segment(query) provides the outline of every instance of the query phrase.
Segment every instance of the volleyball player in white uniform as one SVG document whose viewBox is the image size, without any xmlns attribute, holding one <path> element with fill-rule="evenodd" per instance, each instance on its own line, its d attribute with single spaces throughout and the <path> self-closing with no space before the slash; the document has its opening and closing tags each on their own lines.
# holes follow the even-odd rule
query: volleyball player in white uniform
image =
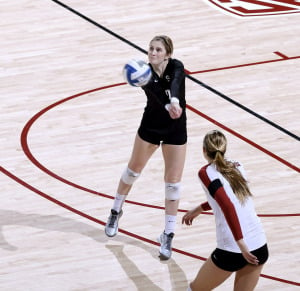
<svg viewBox="0 0 300 291">
<path fill-rule="evenodd" d="M 199 172 L 199 177 L 207 197 L 207 202 L 202 203 L 197 207 L 187 212 L 182 218 L 182 222 L 190 226 L 194 218 L 198 216 L 202 211 L 206 211 L 212 209 L 215 216 L 217 247 L 213 252 L 210 257 L 203 265 L 188 290 L 211 290 L 215 288 L 223 282 L 234 272 L 236 272 L 234 287 L 234 291 L 247 291 L 254 290 L 259 278 L 263 265 L 268 260 L 268 250 L 266 242 L 266 237 L 260 221 L 257 215 L 253 204 L 252 195 L 247 184 L 243 168 L 240 163 L 224 159 L 227 144 L 226 137 L 219 131 L 215 130 L 210 132 L 204 137 L 203 148 L 204 157 L 208 160 L 209 164 L 201 168 Z"/>
</svg>

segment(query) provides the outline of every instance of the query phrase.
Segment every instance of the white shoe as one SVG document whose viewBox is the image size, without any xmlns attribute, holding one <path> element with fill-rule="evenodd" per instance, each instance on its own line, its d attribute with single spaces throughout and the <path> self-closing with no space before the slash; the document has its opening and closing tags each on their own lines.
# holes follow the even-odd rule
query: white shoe
<svg viewBox="0 0 300 291">
<path fill-rule="evenodd" d="M 171 259 L 170 258 L 172 254 L 172 242 L 174 235 L 174 233 L 166 234 L 164 231 L 160 236 L 158 240 L 161 245 L 160 248 L 159 252 L 160 256 L 160 259 L 165 260 Z"/>
<path fill-rule="evenodd" d="M 112 209 L 111 208 L 111 213 L 105 226 L 105 234 L 109 237 L 114 237 L 118 232 L 118 222 L 121 217 L 123 213 L 123 211 L 118 212 Z"/>
</svg>

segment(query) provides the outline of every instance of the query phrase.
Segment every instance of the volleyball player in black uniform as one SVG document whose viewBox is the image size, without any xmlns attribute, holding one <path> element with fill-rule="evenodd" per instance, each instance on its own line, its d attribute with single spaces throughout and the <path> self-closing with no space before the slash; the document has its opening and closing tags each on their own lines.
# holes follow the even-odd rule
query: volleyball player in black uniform
<svg viewBox="0 0 300 291">
<path fill-rule="evenodd" d="M 138 131 L 139 136 L 144 140 L 154 144 L 160 144 L 161 141 L 165 144 L 173 144 L 178 145 L 185 144 L 187 140 L 185 103 L 185 92 L 184 71 L 183 64 L 179 61 L 175 59 L 169 59 L 165 70 L 161 78 L 152 68 L 153 76 L 150 82 L 145 86 L 143 88 L 147 97 L 147 102 L 139 130 Z M 173 102 L 179 102 L 179 104 L 182 109 L 182 113 L 180 117 L 175 119 L 172 118 L 168 109 L 170 105 L 170 101 L 171 97 Z"/>
<path fill-rule="evenodd" d="M 112 237 L 116 235 L 118 231 L 118 222 L 123 213 L 122 207 L 133 184 L 140 174 L 148 161 L 157 148 L 161 146 L 165 167 L 164 175 L 165 187 L 165 228 L 159 238 L 160 246 L 159 254 L 161 259 L 170 259 L 172 251 L 172 240 L 174 236 L 178 206 L 180 197 L 181 179 L 185 161 L 187 137 L 186 118 L 185 83 L 185 76 L 184 67 L 181 61 L 171 58 L 173 51 L 173 44 L 171 39 L 163 35 L 153 37 L 150 43 L 148 53 L 149 64 L 152 70 L 152 77 L 148 84 L 142 87 L 147 97 L 147 102 L 140 125 L 135 140 L 131 157 L 129 162 L 121 177 L 111 212 L 105 227 L 105 232 L 107 236 Z"/>
</svg>

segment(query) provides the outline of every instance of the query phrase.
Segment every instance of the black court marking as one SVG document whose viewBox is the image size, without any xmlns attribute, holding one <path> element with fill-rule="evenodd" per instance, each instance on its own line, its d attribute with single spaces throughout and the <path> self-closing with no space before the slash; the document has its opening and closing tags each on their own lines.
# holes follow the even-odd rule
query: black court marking
<svg viewBox="0 0 300 291">
<path fill-rule="evenodd" d="M 241 104 L 222 93 L 213 88 L 199 80 L 187 74 L 186 75 L 187 78 L 212 92 L 240 108 L 256 117 L 257 118 L 267 123 L 277 129 L 283 132 L 296 140 L 300 141 L 300 137 L 284 128 L 268 119 L 262 116 L 245 106 Z M 54 2 L 70 11 L 103 30 L 113 36 L 143 53 L 147 55 L 147 51 L 138 46 L 112 31 L 96 22 L 88 17 L 77 11 L 65 4 L 60 1 L 52 0 Z"/>
<path fill-rule="evenodd" d="M 84 19 L 89 22 L 103 30 L 115 37 L 131 46 L 140 51 L 143 53 L 147 54 L 147 51 L 143 49 L 131 42 L 117 34 L 103 26 L 91 19 L 79 12 L 70 7 L 65 4 L 61 2 L 56 0 L 51 0 L 54 2 L 60 5 L 68 10 Z"/>
<path fill-rule="evenodd" d="M 263 121 L 274 127 L 279 130 L 294 138 L 299 141 L 300 141 L 300 137 L 284 128 L 268 119 L 261 115 L 253 111 L 247 107 L 241 104 L 227 96 L 213 88 L 195 78 L 189 75 L 187 75 L 187 77 L 196 83 L 209 90 L 218 95 L 224 99 L 237 106 L 247 112 L 253 115 Z"/>
</svg>

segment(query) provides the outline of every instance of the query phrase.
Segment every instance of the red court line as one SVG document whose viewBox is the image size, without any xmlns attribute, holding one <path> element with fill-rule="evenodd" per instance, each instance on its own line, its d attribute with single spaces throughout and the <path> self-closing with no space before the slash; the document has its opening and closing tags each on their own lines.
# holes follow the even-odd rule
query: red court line
<svg viewBox="0 0 300 291">
<path fill-rule="evenodd" d="M 282 58 L 286 60 L 287 60 L 290 58 L 288 57 L 282 53 L 277 51 L 273 53 L 276 54 Z"/>
<path fill-rule="evenodd" d="M 28 121 L 23 130 L 21 134 L 21 143 L 23 150 L 25 154 L 31 162 L 47 174 L 64 183 L 71 186 L 89 193 L 101 196 L 110 199 L 115 198 L 106 194 L 95 191 L 79 185 L 68 180 L 58 175 L 51 171 L 40 163 L 32 154 L 28 145 L 27 139 L 29 131 L 34 122 L 41 116 L 48 111 L 53 108 L 65 102 L 77 97 L 100 90 L 118 86 L 127 84 L 125 83 L 118 83 L 120 84 L 111 85 L 83 92 L 66 98 L 52 104 L 42 110 L 36 114 Z M 297 168 L 286 161 L 263 148 L 230 129 L 221 124 L 204 114 L 192 107 L 187 104 L 187 108 L 193 111 L 197 114 L 215 124 L 235 135 L 239 138 L 258 148 L 260 150 L 270 155 L 274 158 L 287 165 L 297 170 Z M 138 205 L 151 208 L 164 209 L 164 207 L 151 205 L 143 203 L 128 200 L 125 202 L 132 204 Z M 259 214 L 259 216 L 269 217 L 286 216 L 300 216 L 297 212 L 293 214 Z M 180 212 L 186 212 L 186 210 L 179 209 Z M 212 215 L 211 211 L 204 214 Z"/>
<path fill-rule="evenodd" d="M 231 69 L 244 67 L 251 66 L 260 65 L 270 63 L 278 62 L 296 59 L 300 59 L 300 56 L 288 57 L 280 52 L 273 52 L 282 58 L 278 59 L 276 59 L 264 61 L 248 63 L 238 65 L 222 67 L 218 68 L 204 70 L 198 71 L 192 71 L 194 72 L 188 71 L 186 70 L 187 73 L 191 75 L 193 74 L 197 74 L 216 71 L 222 70 L 226 70 Z"/>
<path fill-rule="evenodd" d="M 259 145 L 243 136 L 235 131 L 220 123 L 212 118 L 208 116 L 191 106 L 187 104 L 187 108 L 189 109 L 200 116 L 215 124 L 225 130 L 234 135 L 240 139 L 251 145 L 256 148 L 270 156 L 289 167 L 294 170 L 298 172 L 300 172 L 300 168 L 299 168 L 271 152 Z"/>
<path fill-rule="evenodd" d="M 22 180 L 1 166 L 0 165 L 0 170 L 7 176 L 12 179 L 26 188 L 52 202 L 72 212 L 90 220 L 94 222 L 104 226 L 105 222 L 102 221 L 85 213 L 66 204 L 43 192 Z M 136 234 L 132 233 L 120 228 L 119 231 L 124 234 L 130 236 L 134 238 L 154 245 L 159 246 L 159 243 Z M 291 285 L 300 286 L 300 283 L 298 282 L 287 280 L 281 278 L 275 277 L 268 275 L 261 274 L 260 276 L 269 279 Z M 181 254 L 187 256 L 197 259 L 205 261 L 206 258 L 176 248 L 172 248 L 173 251 Z"/>
<path fill-rule="evenodd" d="M 33 160 L 36 165 L 40 165 L 36 159 L 34 158 L 29 149 L 27 141 L 27 137 L 29 130 L 32 125 L 38 118 L 51 109 L 61 104 L 70 100 L 81 96 L 87 94 L 101 90 L 118 86 L 122 85 L 126 85 L 126 83 L 119 83 L 102 87 L 82 92 L 71 96 L 54 103 L 48 106 L 33 116 L 26 124 L 22 131 L 21 136 L 21 144 L 24 152 L 33 163 Z M 187 104 L 187 108 L 202 117 L 215 124 L 239 138 L 244 141 L 260 150 L 273 158 L 289 167 L 295 171 L 300 172 L 300 169 L 296 166 L 292 164 L 271 152 L 248 139 L 229 128 L 215 120 L 204 114 L 198 110 Z"/>
</svg>

